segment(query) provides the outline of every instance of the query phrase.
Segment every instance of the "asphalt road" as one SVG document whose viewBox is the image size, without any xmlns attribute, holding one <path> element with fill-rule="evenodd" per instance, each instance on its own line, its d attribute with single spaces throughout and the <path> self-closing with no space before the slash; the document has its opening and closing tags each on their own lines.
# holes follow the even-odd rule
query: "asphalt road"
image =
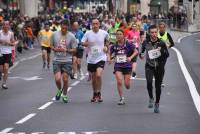
<svg viewBox="0 0 200 134">
<path fill-rule="evenodd" d="M 70 85 L 71 89 L 69 92 L 70 103 L 65 104 L 61 101 L 57 102 L 51 99 L 55 96 L 56 88 L 54 81 L 52 70 L 42 70 L 41 57 L 22 62 L 15 68 L 11 71 L 8 82 L 9 90 L 0 90 L 0 132 L 4 133 L 15 134 L 82 134 L 146 134 L 196 134 L 200 132 L 200 116 L 194 104 L 187 84 L 179 65 L 175 51 L 170 50 L 170 57 L 168 60 L 166 67 L 166 74 L 164 80 L 165 86 L 162 91 L 160 106 L 160 113 L 158 114 L 153 113 L 153 109 L 147 109 L 148 98 L 144 73 L 144 62 L 138 59 L 137 79 L 133 80 L 131 86 L 131 90 L 124 90 L 125 92 L 126 105 L 122 106 L 118 106 L 117 103 L 119 99 L 116 88 L 116 82 L 113 73 L 113 65 L 106 65 L 103 76 L 103 84 L 102 93 L 104 101 L 103 103 L 91 103 L 90 101 L 92 94 L 91 83 L 86 80 L 88 76 L 84 76 L 81 80 L 70 80 Z M 188 63 L 187 57 L 183 57 L 186 59 L 186 66 L 191 68 L 190 73 L 192 69 L 199 78 L 198 71 L 199 68 Z M 189 55 L 193 55 L 196 49 L 190 50 L 186 49 Z M 86 74 L 86 64 L 83 63 L 84 74 Z M 197 57 L 192 62 L 199 62 Z M 199 84 L 196 77 L 194 79 L 195 83 Z M 180 51 L 185 54 L 184 49 Z M 194 71 L 193 68 L 197 69 L 197 73 L 195 69 Z"/>
</svg>

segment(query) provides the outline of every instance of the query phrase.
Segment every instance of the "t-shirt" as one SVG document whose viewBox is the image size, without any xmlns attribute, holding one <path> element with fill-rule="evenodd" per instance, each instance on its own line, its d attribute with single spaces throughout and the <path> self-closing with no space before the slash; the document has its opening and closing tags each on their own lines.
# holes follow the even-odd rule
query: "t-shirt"
<svg viewBox="0 0 200 134">
<path fill-rule="evenodd" d="M 11 42 L 11 40 L 14 40 L 14 36 L 13 32 L 9 31 L 7 32 L 9 33 L 4 33 L 3 30 L 0 30 L 0 40 L 2 41 Z M 0 53 L 3 54 L 11 54 L 12 52 L 12 46 L 6 46 L 6 45 L 1 43 L 0 46 Z"/>
<path fill-rule="evenodd" d="M 80 48 L 82 48 L 81 43 L 82 37 L 83 39 L 84 33 L 80 30 L 79 30 L 75 32 L 74 30 L 73 34 L 74 34 L 78 44 L 79 49 Z"/>
<path fill-rule="evenodd" d="M 53 34 L 53 32 L 51 31 L 41 30 L 39 33 L 39 38 L 41 46 L 48 47 L 50 47 L 51 39 L 51 38 Z"/>
<path fill-rule="evenodd" d="M 109 36 L 107 32 L 103 30 L 99 29 L 99 30 L 96 34 L 95 32 L 91 30 L 86 32 L 82 39 L 82 42 L 86 42 L 87 41 L 91 43 L 88 47 L 88 54 L 87 63 L 95 64 L 99 62 L 100 61 L 106 61 L 107 58 L 106 53 L 104 53 L 103 49 L 105 44 L 106 43 L 104 42 L 109 40 Z"/>
<path fill-rule="evenodd" d="M 58 31 L 54 32 L 54 33 L 52 37 L 52 44 L 54 48 L 65 48 L 72 49 L 77 47 L 77 42 L 75 37 L 71 32 L 67 32 L 67 34 L 63 36 L 61 33 L 61 31 Z M 71 53 L 63 52 L 54 52 L 54 56 L 53 61 L 56 62 L 72 62 L 72 55 Z"/>
<path fill-rule="evenodd" d="M 115 59 L 119 56 L 121 57 L 125 56 L 126 58 L 132 55 L 135 49 L 135 46 L 134 45 L 130 43 L 127 43 L 122 45 L 117 44 L 112 46 L 111 45 L 110 52 L 113 56 L 114 53 Z M 128 62 L 128 61 L 120 63 L 119 64 L 116 60 L 114 67 L 117 68 L 132 68 L 132 62 Z"/>
</svg>

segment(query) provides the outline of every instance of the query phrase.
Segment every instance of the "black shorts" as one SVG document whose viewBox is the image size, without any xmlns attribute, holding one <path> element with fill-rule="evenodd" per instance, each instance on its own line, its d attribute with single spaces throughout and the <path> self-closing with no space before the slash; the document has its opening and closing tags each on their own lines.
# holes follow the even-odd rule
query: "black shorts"
<svg viewBox="0 0 200 134">
<path fill-rule="evenodd" d="M 83 55 L 84 49 L 78 49 L 77 47 L 76 52 L 74 55 L 76 57 L 80 59 L 84 58 L 83 57 Z"/>
<path fill-rule="evenodd" d="M 118 72 L 122 72 L 123 75 L 127 75 L 132 73 L 132 68 L 123 68 L 117 67 L 119 68 L 115 67 L 114 69 L 114 73 L 113 71 L 114 75 L 116 71 L 117 72 L 118 70 Z"/>
<path fill-rule="evenodd" d="M 103 68 L 104 70 L 105 62 L 106 61 L 101 61 L 95 64 L 92 64 L 88 63 L 88 68 L 87 68 L 89 72 L 96 72 L 97 68 Z"/>
<path fill-rule="evenodd" d="M 10 64 L 11 62 L 11 60 L 12 54 L 2 54 L 2 56 L 0 58 L 0 65 L 4 65 L 6 63 Z"/>
<path fill-rule="evenodd" d="M 51 52 L 51 48 L 50 47 L 46 47 L 42 46 L 41 48 L 42 50 L 46 50 L 49 55 Z"/>
</svg>

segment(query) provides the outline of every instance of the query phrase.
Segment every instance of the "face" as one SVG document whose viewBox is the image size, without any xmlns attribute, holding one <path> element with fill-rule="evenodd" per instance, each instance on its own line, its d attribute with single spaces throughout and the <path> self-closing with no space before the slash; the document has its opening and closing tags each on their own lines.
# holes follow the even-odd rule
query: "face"
<svg viewBox="0 0 200 134">
<path fill-rule="evenodd" d="M 75 31 L 79 29 L 79 24 L 76 22 L 73 23 L 73 28 Z"/>
<path fill-rule="evenodd" d="M 159 25 L 159 31 L 162 33 L 164 33 L 166 29 L 165 25 Z"/>
<path fill-rule="evenodd" d="M 117 31 L 116 34 L 117 41 L 121 41 L 124 40 L 124 33 L 120 31 Z"/>
<path fill-rule="evenodd" d="M 49 31 L 49 25 L 45 25 L 45 30 L 48 31 Z"/>
<path fill-rule="evenodd" d="M 150 37 L 154 40 L 158 39 L 157 38 L 157 32 L 158 32 L 157 28 L 152 28 L 154 29 L 150 29 L 149 33 L 150 31 Z"/>
<path fill-rule="evenodd" d="M 64 36 L 67 32 L 67 25 L 62 24 L 61 27 L 61 31 Z"/>
<path fill-rule="evenodd" d="M 3 30 L 6 31 L 8 31 L 10 27 L 9 22 L 4 22 L 3 26 Z"/>
<path fill-rule="evenodd" d="M 132 28 L 133 31 L 136 31 L 137 29 L 136 25 L 133 25 Z"/>
<path fill-rule="evenodd" d="M 96 19 L 95 18 L 92 22 L 92 29 L 96 32 L 99 30 L 100 24 L 98 20 Z"/>
</svg>

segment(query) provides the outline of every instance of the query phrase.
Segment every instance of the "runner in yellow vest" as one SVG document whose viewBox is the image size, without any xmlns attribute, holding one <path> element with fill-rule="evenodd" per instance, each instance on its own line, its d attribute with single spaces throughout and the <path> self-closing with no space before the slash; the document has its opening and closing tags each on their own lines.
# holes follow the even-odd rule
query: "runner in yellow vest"
<svg viewBox="0 0 200 134">
<path fill-rule="evenodd" d="M 174 42 L 171 36 L 166 30 L 166 24 L 163 22 L 162 21 L 159 25 L 159 27 L 158 38 L 162 40 L 167 46 L 167 48 L 170 48 L 174 46 Z M 165 85 L 162 81 L 162 85 L 160 86 L 164 87 Z M 164 67 L 167 61 L 167 58 L 165 62 L 164 60 Z M 163 72 L 164 74 L 165 72 L 165 68 Z"/>
</svg>

